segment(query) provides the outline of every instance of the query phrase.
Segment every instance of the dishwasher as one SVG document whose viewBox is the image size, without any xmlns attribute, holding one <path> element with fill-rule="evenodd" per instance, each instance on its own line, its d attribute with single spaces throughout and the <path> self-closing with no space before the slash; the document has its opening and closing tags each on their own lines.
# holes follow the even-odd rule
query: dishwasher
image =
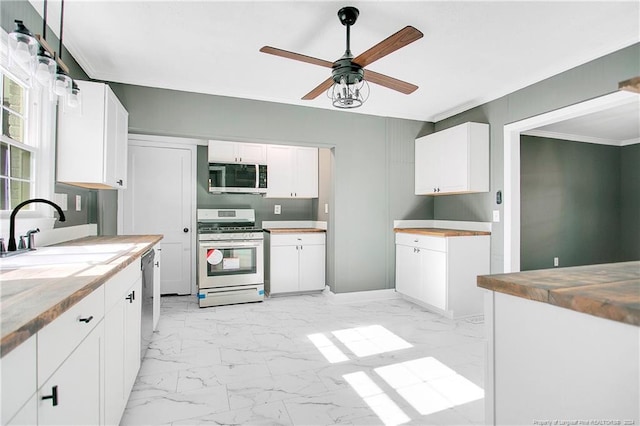
<svg viewBox="0 0 640 426">
<path fill-rule="evenodd" d="M 152 338 L 153 332 L 153 297 L 154 275 L 154 266 L 155 250 L 151 249 L 142 256 L 141 261 L 142 278 L 141 329 L 141 360 L 143 359 Z"/>
</svg>

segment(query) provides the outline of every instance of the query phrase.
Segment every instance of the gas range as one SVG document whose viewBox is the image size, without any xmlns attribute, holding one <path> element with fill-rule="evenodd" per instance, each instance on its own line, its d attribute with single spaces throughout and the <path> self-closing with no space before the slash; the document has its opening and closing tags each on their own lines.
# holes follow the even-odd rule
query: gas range
<svg viewBox="0 0 640 426">
<path fill-rule="evenodd" d="M 250 240 L 263 239 L 263 234 L 262 229 L 255 227 L 255 213 L 253 209 L 197 209 L 197 232 L 199 241 L 217 241 L 240 240 Z"/>
</svg>

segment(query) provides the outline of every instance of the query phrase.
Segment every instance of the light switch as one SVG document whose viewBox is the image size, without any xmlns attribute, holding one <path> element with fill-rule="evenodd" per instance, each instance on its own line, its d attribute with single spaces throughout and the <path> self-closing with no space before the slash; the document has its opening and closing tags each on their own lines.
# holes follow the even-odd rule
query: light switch
<svg viewBox="0 0 640 426">
<path fill-rule="evenodd" d="M 76 203 L 76 211 L 81 211 L 81 201 L 82 199 L 81 195 L 76 195 L 75 199 Z"/>
<path fill-rule="evenodd" d="M 274 214 L 278 214 L 277 215 L 281 214 L 281 205 L 275 205 L 274 208 Z"/>
<path fill-rule="evenodd" d="M 493 210 L 493 222 L 500 222 L 500 211 L 498 210 Z"/>
<path fill-rule="evenodd" d="M 324 213 L 327 214 L 329 213 L 329 206 L 326 202 L 324 205 Z"/>
</svg>

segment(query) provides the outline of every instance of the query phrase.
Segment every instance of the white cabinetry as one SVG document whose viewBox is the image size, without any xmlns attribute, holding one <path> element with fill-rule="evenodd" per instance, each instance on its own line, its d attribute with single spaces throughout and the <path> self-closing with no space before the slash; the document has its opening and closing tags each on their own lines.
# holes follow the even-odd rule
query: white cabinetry
<svg viewBox="0 0 640 426">
<path fill-rule="evenodd" d="M 269 295 L 288 293 L 314 291 L 322 291 L 325 286 L 325 232 L 308 232 L 306 233 L 293 233 L 281 234 L 267 233 L 265 240 L 267 247 L 265 259 L 265 289 Z"/>
<path fill-rule="evenodd" d="M 421 304 L 451 318 L 482 314 L 483 310 L 483 291 L 476 286 L 476 276 L 488 274 L 490 266 L 489 251 L 490 238 L 488 235 L 474 236 L 439 237 L 405 233 L 396 233 L 396 291 Z"/>
<path fill-rule="evenodd" d="M 0 398 L 0 424 L 37 424 L 37 407 L 27 402 L 34 400 L 37 388 L 36 367 L 36 336 L 34 335 L 10 352 L 0 360 L 1 389 Z"/>
<path fill-rule="evenodd" d="M 267 145 L 267 158 L 268 188 L 266 197 L 271 198 L 318 198 L 318 148 L 272 145 Z"/>
<path fill-rule="evenodd" d="M 262 144 L 246 143 L 209 140 L 208 147 L 208 161 L 211 163 L 231 163 L 254 164 L 266 164 L 267 159 L 266 150 L 266 145 Z"/>
<path fill-rule="evenodd" d="M 457 193 L 489 192 L 489 124 L 468 122 L 454 127 L 419 138 L 415 142 L 415 195 L 437 195 Z"/>
<path fill-rule="evenodd" d="M 101 83 L 77 81 L 82 93 L 83 99 L 80 107 L 73 109 L 64 108 L 59 112 L 58 123 L 57 156 L 57 180 L 74 185 L 98 189 L 124 189 L 127 185 L 127 149 L 128 113 L 108 85 Z"/>
<path fill-rule="evenodd" d="M 101 286 L 83 299 L 37 333 L 37 350 L 38 404 L 37 408 L 38 424 L 101 424 L 103 419 L 101 399 L 104 367 L 102 354 L 104 342 L 103 318 L 104 314 L 104 287 Z"/>
<path fill-rule="evenodd" d="M 153 282 L 153 330 L 156 331 L 160 316 L 160 301 L 161 293 L 160 289 L 161 277 L 161 256 L 162 250 L 160 244 L 158 244 L 154 247 L 155 253 L 154 267 Z"/>
<path fill-rule="evenodd" d="M 137 261 L 128 266 L 119 274 L 106 283 L 105 304 L 106 308 L 105 327 L 105 424 L 118 424 L 125 407 L 140 366 L 141 299 L 142 300 L 140 267 Z"/>
</svg>

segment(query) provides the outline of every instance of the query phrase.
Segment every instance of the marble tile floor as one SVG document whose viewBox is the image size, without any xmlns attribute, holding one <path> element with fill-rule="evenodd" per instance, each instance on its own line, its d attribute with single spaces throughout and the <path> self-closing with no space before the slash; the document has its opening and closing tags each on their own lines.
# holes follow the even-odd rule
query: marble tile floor
<svg viewBox="0 0 640 426">
<path fill-rule="evenodd" d="M 449 320 L 402 299 L 395 299 L 342 303 L 334 296 L 316 294 L 271 298 L 262 303 L 235 305 L 200 309 L 194 296 L 162 297 L 159 327 L 143 362 L 122 420 L 121 425 L 189 425 L 212 424 L 247 425 L 393 425 L 464 425 L 484 423 L 484 404 L 483 393 L 485 344 L 483 323 L 469 320 Z"/>
</svg>

